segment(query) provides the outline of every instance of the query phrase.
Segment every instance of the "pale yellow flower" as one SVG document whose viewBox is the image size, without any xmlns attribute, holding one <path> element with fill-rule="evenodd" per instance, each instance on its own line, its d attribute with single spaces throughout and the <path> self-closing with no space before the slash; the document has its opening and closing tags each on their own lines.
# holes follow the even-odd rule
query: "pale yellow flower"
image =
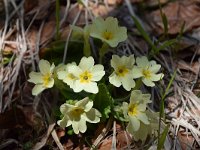
<svg viewBox="0 0 200 150">
<path fill-rule="evenodd" d="M 130 55 L 129 57 L 125 56 L 120 57 L 116 55 L 113 55 L 111 61 L 111 65 L 114 69 L 114 71 L 109 77 L 109 82 L 115 86 L 118 87 L 122 86 L 121 85 L 128 91 L 132 90 L 130 89 L 134 87 L 135 87 L 135 81 L 133 79 L 133 67 L 135 62 L 134 55 Z"/>
<path fill-rule="evenodd" d="M 73 105 L 67 103 L 63 104 L 60 106 L 60 110 L 63 116 L 63 118 L 57 122 L 58 124 L 59 125 L 64 128 L 70 126 L 71 124 L 74 132 L 74 133 L 78 134 L 79 132 L 84 133 L 87 129 L 87 127 L 86 122 L 93 123 L 98 123 L 100 120 L 101 114 L 97 109 L 93 108 L 93 101 L 87 97 L 83 99 L 79 101 L 78 101 Z"/>
<path fill-rule="evenodd" d="M 91 57 L 83 57 L 80 62 L 78 66 L 69 66 L 69 73 L 73 74 L 76 79 L 72 88 L 74 91 L 75 92 L 80 92 L 83 90 L 90 93 L 98 93 L 99 90 L 96 82 L 101 80 L 101 79 L 105 74 L 104 68 L 103 65 L 97 64 L 99 65 L 94 65 L 94 61 L 93 57 L 89 56 Z"/>
<path fill-rule="evenodd" d="M 39 68 L 40 72 L 34 72 L 32 71 L 29 75 L 30 79 L 28 81 L 33 83 L 36 84 L 32 90 L 32 94 L 34 95 L 38 95 L 40 93 L 44 90 L 48 88 L 49 88 L 53 87 L 54 83 L 53 73 L 55 66 L 54 64 L 50 65 L 50 64 L 47 60 L 43 60 L 43 59 L 39 61 Z"/>
<path fill-rule="evenodd" d="M 145 124 L 142 122 L 141 121 L 140 128 L 136 131 L 134 131 L 130 134 L 132 134 L 135 141 L 141 140 L 141 141 L 145 142 L 145 141 L 149 135 L 150 137 L 154 135 L 155 137 L 156 135 L 157 130 L 158 132 L 159 125 L 158 127 L 159 121 L 158 123 L 159 119 L 159 113 L 153 112 L 152 113 L 149 109 L 148 111 L 147 109 L 146 114 L 149 119 L 150 124 L 149 122 L 149 124 Z"/>
<path fill-rule="evenodd" d="M 136 62 L 137 66 L 134 67 L 133 72 L 134 78 L 137 78 L 142 77 L 142 80 L 145 85 L 148 86 L 152 87 L 155 86 L 155 83 L 153 82 L 161 80 L 163 78 L 164 74 L 162 73 L 157 74 L 158 70 L 159 71 L 161 67 L 161 65 L 156 63 L 154 60 L 150 61 L 149 62 L 146 56 L 141 56 L 143 57 L 138 57 L 136 58 Z"/>
<path fill-rule="evenodd" d="M 127 128 L 127 131 L 130 133 L 132 133 L 136 131 L 140 128 L 140 122 L 143 122 L 145 124 L 149 124 L 149 120 L 145 112 L 146 111 L 147 103 L 150 103 L 150 94 L 142 94 L 142 92 L 138 90 L 135 90 L 131 92 L 130 103 L 128 104 L 127 102 L 123 102 L 123 106 L 122 107 L 124 112 L 124 117 L 128 119 L 129 121 Z"/>
<path fill-rule="evenodd" d="M 93 21 L 93 22 L 91 26 L 90 35 L 95 38 L 101 39 L 102 41 L 107 43 L 108 44 L 112 47 L 116 47 L 118 44 L 119 43 L 126 40 L 127 38 L 127 29 L 124 27 L 119 27 L 118 22 L 119 21 L 115 18 L 111 17 L 106 18 L 105 20 L 99 17 Z"/>
</svg>

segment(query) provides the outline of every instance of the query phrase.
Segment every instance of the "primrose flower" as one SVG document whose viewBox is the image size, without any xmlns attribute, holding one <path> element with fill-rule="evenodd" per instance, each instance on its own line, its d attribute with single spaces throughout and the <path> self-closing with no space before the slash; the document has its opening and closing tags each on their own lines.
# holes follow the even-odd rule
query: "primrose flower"
<svg viewBox="0 0 200 150">
<path fill-rule="evenodd" d="M 53 87 L 54 83 L 53 74 L 52 76 L 55 66 L 53 63 L 50 67 L 50 63 L 46 60 L 43 60 L 43 59 L 39 61 L 39 68 L 40 72 L 34 72 L 32 71 L 29 75 L 30 79 L 28 81 L 32 83 L 36 84 L 32 90 L 32 94 L 34 95 L 38 95 L 40 93 L 44 90 L 48 88 L 49 88 Z"/>
<path fill-rule="evenodd" d="M 97 109 L 93 108 L 93 101 L 87 97 L 77 102 L 74 105 L 66 103 L 61 105 L 60 108 L 60 110 L 63 116 L 63 118 L 57 122 L 62 128 L 67 127 L 71 125 L 75 133 L 78 134 L 79 132 L 84 133 L 87 129 L 86 122 L 93 123 L 98 123 L 100 120 L 101 114 Z"/>
<path fill-rule="evenodd" d="M 73 88 L 74 92 L 80 92 L 83 90 L 90 93 L 98 93 L 98 89 L 99 91 L 96 81 L 102 80 L 101 79 L 105 73 L 103 65 L 97 64 L 99 65 L 94 65 L 94 61 L 93 57 L 89 56 L 91 57 L 83 57 L 80 62 L 78 66 L 72 65 L 74 66 L 69 66 L 69 73 L 72 73 L 76 79 L 72 88 Z"/>
<path fill-rule="evenodd" d="M 77 78 L 71 73 L 69 73 L 69 66 L 74 66 L 77 64 L 74 62 L 72 63 L 70 63 L 61 67 L 63 68 L 61 71 L 61 69 L 57 72 L 58 78 L 58 79 L 63 80 L 63 82 L 70 86 L 70 88 L 73 88 L 74 84 L 74 82 L 75 82 Z"/>
<path fill-rule="evenodd" d="M 136 62 L 137 66 L 135 66 L 133 70 L 134 74 L 134 77 L 137 78 L 142 77 L 142 80 L 145 85 L 148 86 L 152 87 L 156 85 L 155 84 L 154 81 L 158 81 L 162 79 L 164 75 L 163 73 L 155 74 L 160 70 L 161 66 L 160 64 L 156 64 L 156 62 L 154 60 L 150 61 L 148 61 L 147 57 L 143 56 L 142 57 L 138 57 L 136 58 Z"/>
<path fill-rule="evenodd" d="M 107 43 L 108 44 L 112 47 L 116 47 L 118 44 L 119 43 L 126 40 L 127 38 L 127 29 L 124 27 L 119 27 L 118 24 L 118 20 L 116 18 L 110 17 L 106 18 L 105 20 L 99 17 L 93 21 L 93 22 L 91 26 L 90 35 L 91 36 L 95 38 L 101 39 L 102 41 Z"/>
<path fill-rule="evenodd" d="M 142 92 L 138 90 L 135 90 L 131 92 L 130 103 L 124 102 L 123 103 L 122 107 L 124 112 L 123 112 L 125 119 L 126 117 L 129 121 L 127 128 L 127 131 L 130 133 L 132 133 L 136 131 L 140 128 L 140 122 L 143 122 L 145 124 L 149 124 L 149 120 L 145 112 L 146 111 L 147 103 L 150 103 L 150 94 L 142 94 Z"/>
<path fill-rule="evenodd" d="M 135 62 L 134 55 L 130 55 L 129 57 L 125 56 L 120 57 L 116 55 L 113 55 L 111 61 L 111 65 L 114 69 L 114 71 L 109 77 L 109 82 L 114 85 L 114 86 L 119 87 L 122 85 L 128 92 L 129 90 L 130 92 L 131 88 L 135 87 L 135 81 L 133 79 L 133 74 L 132 70 Z"/>
<path fill-rule="evenodd" d="M 150 124 L 145 124 L 142 122 L 141 121 L 140 128 L 138 130 L 132 133 L 133 137 L 135 141 L 141 140 L 141 141 L 145 142 L 146 139 L 148 135 L 152 136 L 150 135 L 155 134 L 159 127 L 158 124 L 159 114 L 155 112 L 151 112 L 150 110 L 147 110 L 146 113 L 149 119 Z"/>
</svg>

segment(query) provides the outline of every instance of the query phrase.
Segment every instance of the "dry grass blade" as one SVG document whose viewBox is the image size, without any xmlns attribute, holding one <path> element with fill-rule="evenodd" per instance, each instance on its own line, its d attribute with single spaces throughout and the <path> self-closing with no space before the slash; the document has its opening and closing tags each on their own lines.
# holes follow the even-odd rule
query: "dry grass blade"
<svg viewBox="0 0 200 150">
<path fill-rule="evenodd" d="M 113 120 L 114 119 L 110 118 L 107 123 L 106 127 L 103 129 L 101 133 L 96 139 L 93 143 L 93 147 L 97 147 L 100 143 L 101 141 L 106 135 L 109 131 L 113 122 Z M 93 148 L 89 149 L 92 150 L 93 150 Z"/>
<path fill-rule="evenodd" d="M 34 147 L 33 146 L 32 150 L 38 150 L 42 148 L 46 143 L 46 142 L 50 135 L 55 125 L 55 123 L 51 124 L 50 124 L 46 134 L 41 140 L 40 142 L 36 143 Z"/>
<path fill-rule="evenodd" d="M 116 143 L 117 145 L 116 136 L 116 121 L 114 121 L 113 126 L 113 131 L 112 144 L 112 150 L 116 150 Z"/>
<path fill-rule="evenodd" d="M 60 150 L 64 150 L 64 149 L 61 143 L 60 142 L 56 132 L 55 129 L 54 129 L 51 134 L 55 142 Z"/>
</svg>

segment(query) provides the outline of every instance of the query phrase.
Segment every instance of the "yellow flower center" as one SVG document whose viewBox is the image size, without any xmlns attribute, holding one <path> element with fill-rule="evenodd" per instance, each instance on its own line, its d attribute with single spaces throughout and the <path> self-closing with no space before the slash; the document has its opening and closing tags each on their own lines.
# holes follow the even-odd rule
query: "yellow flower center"
<svg viewBox="0 0 200 150">
<path fill-rule="evenodd" d="M 50 73 L 46 73 L 48 74 L 44 75 L 42 79 L 43 79 L 43 84 L 46 88 L 49 83 L 51 79 L 51 74 Z"/>
<path fill-rule="evenodd" d="M 75 78 L 75 76 L 71 73 L 70 73 L 66 76 L 72 80 L 76 79 Z"/>
<path fill-rule="evenodd" d="M 104 31 L 102 36 L 107 40 L 109 40 L 113 38 L 113 33 L 106 30 L 105 33 Z"/>
<path fill-rule="evenodd" d="M 151 71 L 147 70 L 143 70 L 142 72 L 145 78 L 151 78 Z"/>
<path fill-rule="evenodd" d="M 79 117 L 83 112 L 84 114 L 84 109 L 79 107 L 74 108 L 71 112 L 73 117 Z"/>
<path fill-rule="evenodd" d="M 120 66 L 122 67 L 118 67 L 118 70 L 117 68 L 116 74 L 119 76 L 123 77 L 130 71 L 124 66 Z"/>
<path fill-rule="evenodd" d="M 80 82 L 83 83 L 89 83 L 90 82 L 92 78 L 92 74 L 88 71 L 86 71 L 81 74 L 80 75 Z"/>
<path fill-rule="evenodd" d="M 138 105 L 139 104 L 129 104 L 128 109 L 128 114 L 132 116 L 133 116 L 137 115 L 138 111 L 138 107 L 137 109 Z"/>
</svg>

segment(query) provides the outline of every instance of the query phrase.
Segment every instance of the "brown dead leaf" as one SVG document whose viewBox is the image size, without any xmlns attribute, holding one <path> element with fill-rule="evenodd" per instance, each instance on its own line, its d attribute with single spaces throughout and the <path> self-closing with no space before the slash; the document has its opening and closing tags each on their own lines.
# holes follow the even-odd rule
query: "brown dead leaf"
<svg viewBox="0 0 200 150">
<path fill-rule="evenodd" d="M 33 0 L 35 1 L 30 0 L 26 0 L 24 3 L 24 9 L 26 13 L 28 12 L 38 5 L 38 0 Z"/>
<path fill-rule="evenodd" d="M 131 0 L 132 3 L 142 3 L 143 2 L 146 6 L 150 6 L 151 7 L 159 5 L 158 0 Z M 167 0 L 160 0 L 160 3 L 163 4 L 169 1 Z"/>
<path fill-rule="evenodd" d="M 168 3 L 162 10 L 165 15 L 166 15 L 168 22 L 168 33 L 171 34 L 176 34 L 180 32 L 181 28 L 185 22 L 185 26 L 184 31 L 188 31 L 192 30 L 192 29 L 200 26 L 200 6 L 195 2 L 194 1 L 182 0 L 183 1 L 179 1 Z M 149 20 L 153 28 L 157 33 L 162 34 L 164 31 L 164 27 L 160 13 L 160 10 L 158 9 L 150 14 L 149 16 L 147 13 L 147 18 L 152 19 L 150 20 Z"/>
<path fill-rule="evenodd" d="M 77 6 L 70 10 L 68 15 L 67 20 L 69 23 L 69 24 L 73 24 L 74 21 L 78 14 L 78 12 L 82 11 L 81 12 L 80 15 L 76 23 L 76 25 L 81 25 L 85 24 L 85 13 L 83 8 L 82 5 L 77 5 Z"/>
<path fill-rule="evenodd" d="M 46 23 L 45 24 L 44 26 L 41 34 L 41 38 L 40 42 L 41 44 L 46 42 L 51 39 L 55 30 L 56 26 L 56 22 L 54 21 L 50 21 Z"/>
<path fill-rule="evenodd" d="M 112 146 L 112 137 L 108 138 L 107 138 L 102 141 L 102 143 L 98 148 L 98 150 L 110 150 Z"/>
<path fill-rule="evenodd" d="M 182 150 L 187 150 L 189 147 L 189 150 L 192 146 L 194 142 L 194 139 L 192 135 L 190 134 L 188 135 L 182 132 L 178 132 L 178 136 L 181 146 Z"/>
<path fill-rule="evenodd" d="M 21 128 L 25 126 L 29 126 L 33 125 L 33 112 L 32 108 L 28 107 L 27 108 L 23 107 L 25 108 L 20 107 L 16 107 L 14 108 L 9 110 L 5 112 L 0 114 L 0 129 L 18 128 Z"/>
<path fill-rule="evenodd" d="M 178 68 L 181 69 L 190 71 L 194 73 L 194 74 L 198 74 L 199 72 L 200 65 L 199 62 L 195 62 L 191 64 L 191 65 L 182 60 L 181 60 L 177 62 Z"/>
<path fill-rule="evenodd" d="M 121 131 L 123 132 L 119 132 L 117 135 L 117 142 L 118 140 L 117 144 L 117 148 L 120 149 L 124 147 L 128 147 L 126 146 L 131 144 L 131 136 L 130 138 L 129 134 L 126 134 L 126 131 Z M 127 137 L 125 136 L 127 135 Z"/>
</svg>

